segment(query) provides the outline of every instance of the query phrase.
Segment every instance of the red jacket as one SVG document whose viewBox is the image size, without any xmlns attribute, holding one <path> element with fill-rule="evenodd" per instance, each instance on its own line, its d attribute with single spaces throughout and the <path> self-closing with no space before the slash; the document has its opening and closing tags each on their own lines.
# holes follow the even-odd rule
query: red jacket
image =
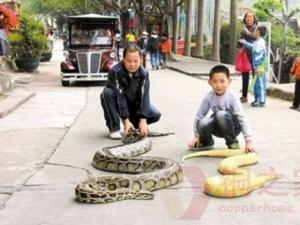
<svg viewBox="0 0 300 225">
<path fill-rule="evenodd" d="M 169 53 L 171 50 L 172 44 L 170 40 L 168 39 L 167 39 L 161 43 L 160 48 L 161 52 L 164 53 Z"/>
<path fill-rule="evenodd" d="M 300 79 L 300 57 L 297 57 L 294 62 L 290 72 L 294 75 L 296 79 Z"/>
</svg>

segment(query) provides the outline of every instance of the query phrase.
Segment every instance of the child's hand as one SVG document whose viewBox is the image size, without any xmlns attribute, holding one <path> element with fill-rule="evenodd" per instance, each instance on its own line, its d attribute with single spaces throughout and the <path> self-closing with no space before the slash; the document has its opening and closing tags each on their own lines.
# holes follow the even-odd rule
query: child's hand
<svg viewBox="0 0 300 225">
<path fill-rule="evenodd" d="M 246 141 L 245 151 L 246 153 L 255 152 L 255 151 L 252 145 L 252 141 L 251 140 L 247 140 L 249 141 Z"/>
<path fill-rule="evenodd" d="M 243 39 L 239 39 L 238 41 L 239 43 L 244 44 L 245 42 L 245 40 Z"/>
<path fill-rule="evenodd" d="M 246 27 L 241 31 L 247 35 L 251 35 L 252 34 Z"/>
<path fill-rule="evenodd" d="M 188 146 L 189 148 L 193 148 L 198 147 L 199 143 L 199 137 L 195 137 L 189 142 Z"/>
</svg>

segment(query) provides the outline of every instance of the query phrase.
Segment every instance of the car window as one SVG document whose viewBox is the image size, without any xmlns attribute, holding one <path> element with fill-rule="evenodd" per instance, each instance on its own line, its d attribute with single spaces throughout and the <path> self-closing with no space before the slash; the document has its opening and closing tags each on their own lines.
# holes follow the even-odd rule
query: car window
<svg viewBox="0 0 300 225">
<path fill-rule="evenodd" d="M 88 26 L 82 28 L 78 25 L 73 24 L 71 27 L 71 44 L 74 45 L 112 45 L 112 41 L 113 41 L 112 37 L 112 33 L 110 29 L 100 28 L 96 28 Z"/>
</svg>

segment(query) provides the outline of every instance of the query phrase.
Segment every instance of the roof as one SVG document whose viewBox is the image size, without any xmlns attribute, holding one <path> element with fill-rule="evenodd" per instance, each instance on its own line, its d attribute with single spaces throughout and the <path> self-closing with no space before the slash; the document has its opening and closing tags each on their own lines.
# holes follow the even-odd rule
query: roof
<svg viewBox="0 0 300 225">
<path fill-rule="evenodd" d="M 80 18 L 96 19 L 117 19 L 119 18 L 115 16 L 111 16 L 96 14 L 82 14 L 84 15 L 80 15 L 68 16 L 68 18 L 75 18 L 73 19 Z"/>
</svg>

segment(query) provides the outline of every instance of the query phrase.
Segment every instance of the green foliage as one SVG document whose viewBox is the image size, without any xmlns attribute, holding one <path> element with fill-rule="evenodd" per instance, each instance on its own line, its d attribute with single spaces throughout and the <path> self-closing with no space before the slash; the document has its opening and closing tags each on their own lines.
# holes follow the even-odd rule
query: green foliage
<svg viewBox="0 0 300 225">
<path fill-rule="evenodd" d="M 274 15 L 281 14 L 283 7 L 281 0 L 259 0 L 257 1 L 256 1 L 254 5 L 253 4 L 255 15 L 258 17 L 259 21 L 266 21 L 275 22 L 274 17 L 273 17 L 267 13 L 266 14 L 266 9 L 270 14 Z"/>
<path fill-rule="evenodd" d="M 205 46 L 204 47 L 204 59 L 206 59 L 211 60 L 212 58 L 212 45 L 207 45 Z"/>
<path fill-rule="evenodd" d="M 284 28 L 282 24 L 276 18 L 283 20 L 282 16 L 283 17 L 282 13 L 284 1 L 276 0 L 258 0 L 254 5 L 255 13 L 259 21 L 269 21 L 272 23 L 271 34 L 271 48 L 274 54 L 281 47 L 283 39 L 284 33 Z M 283 59 L 282 72 L 281 82 L 289 82 L 289 73 L 294 57 L 300 55 L 300 40 L 295 35 L 291 28 L 288 28 L 286 35 L 285 33 L 286 39 L 286 45 L 285 54 Z M 277 76 L 278 72 L 278 61 L 274 62 L 274 72 Z"/>
<path fill-rule="evenodd" d="M 41 21 L 40 21 L 33 16 L 26 13 L 22 13 L 20 17 L 20 21 L 19 28 L 15 31 L 9 35 L 8 40 L 10 45 L 10 49 L 12 58 L 17 59 L 24 59 L 39 58 L 45 49 L 45 47 L 47 44 L 47 39 L 44 33 L 45 28 Z"/>
<path fill-rule="evenodd" d="M 230 63 L 229 60 L 229 55 L 230 37 L 230 25 L 228 24 L 223 24 L 221 28 L 220 39 L 220 58 L 222 63 Z M 237 34 L 237 39 L 239 39 L 241 30 L 242 30 L 243 26 L 242 22 L 238 21 L 237 24 L 237 31 L 236 36 Z"/>
<path fill-rule="evenodd" d="M 194 42 L 192 43 L 196 42 L 197 34 L 195 33 L 193 34 L 192 34 L 191 38 L 191 42 Z M 204 43 L 207 42 L 207 36 L 204 32 L 203 34 L 203 41 Z"/>
<path fill-rule="evenodd" d="M 84 13 L 85 7 L 82 0 L 62 0 L 64 1 L 58 0 L 23 0 L 22 4 L 24 4 L 24 7 L 28 10 L 37 14 L 41 14 L 45 16 L 46 15 L 56 17 L 62 15 L 79 14 Z"/>
</svg>

